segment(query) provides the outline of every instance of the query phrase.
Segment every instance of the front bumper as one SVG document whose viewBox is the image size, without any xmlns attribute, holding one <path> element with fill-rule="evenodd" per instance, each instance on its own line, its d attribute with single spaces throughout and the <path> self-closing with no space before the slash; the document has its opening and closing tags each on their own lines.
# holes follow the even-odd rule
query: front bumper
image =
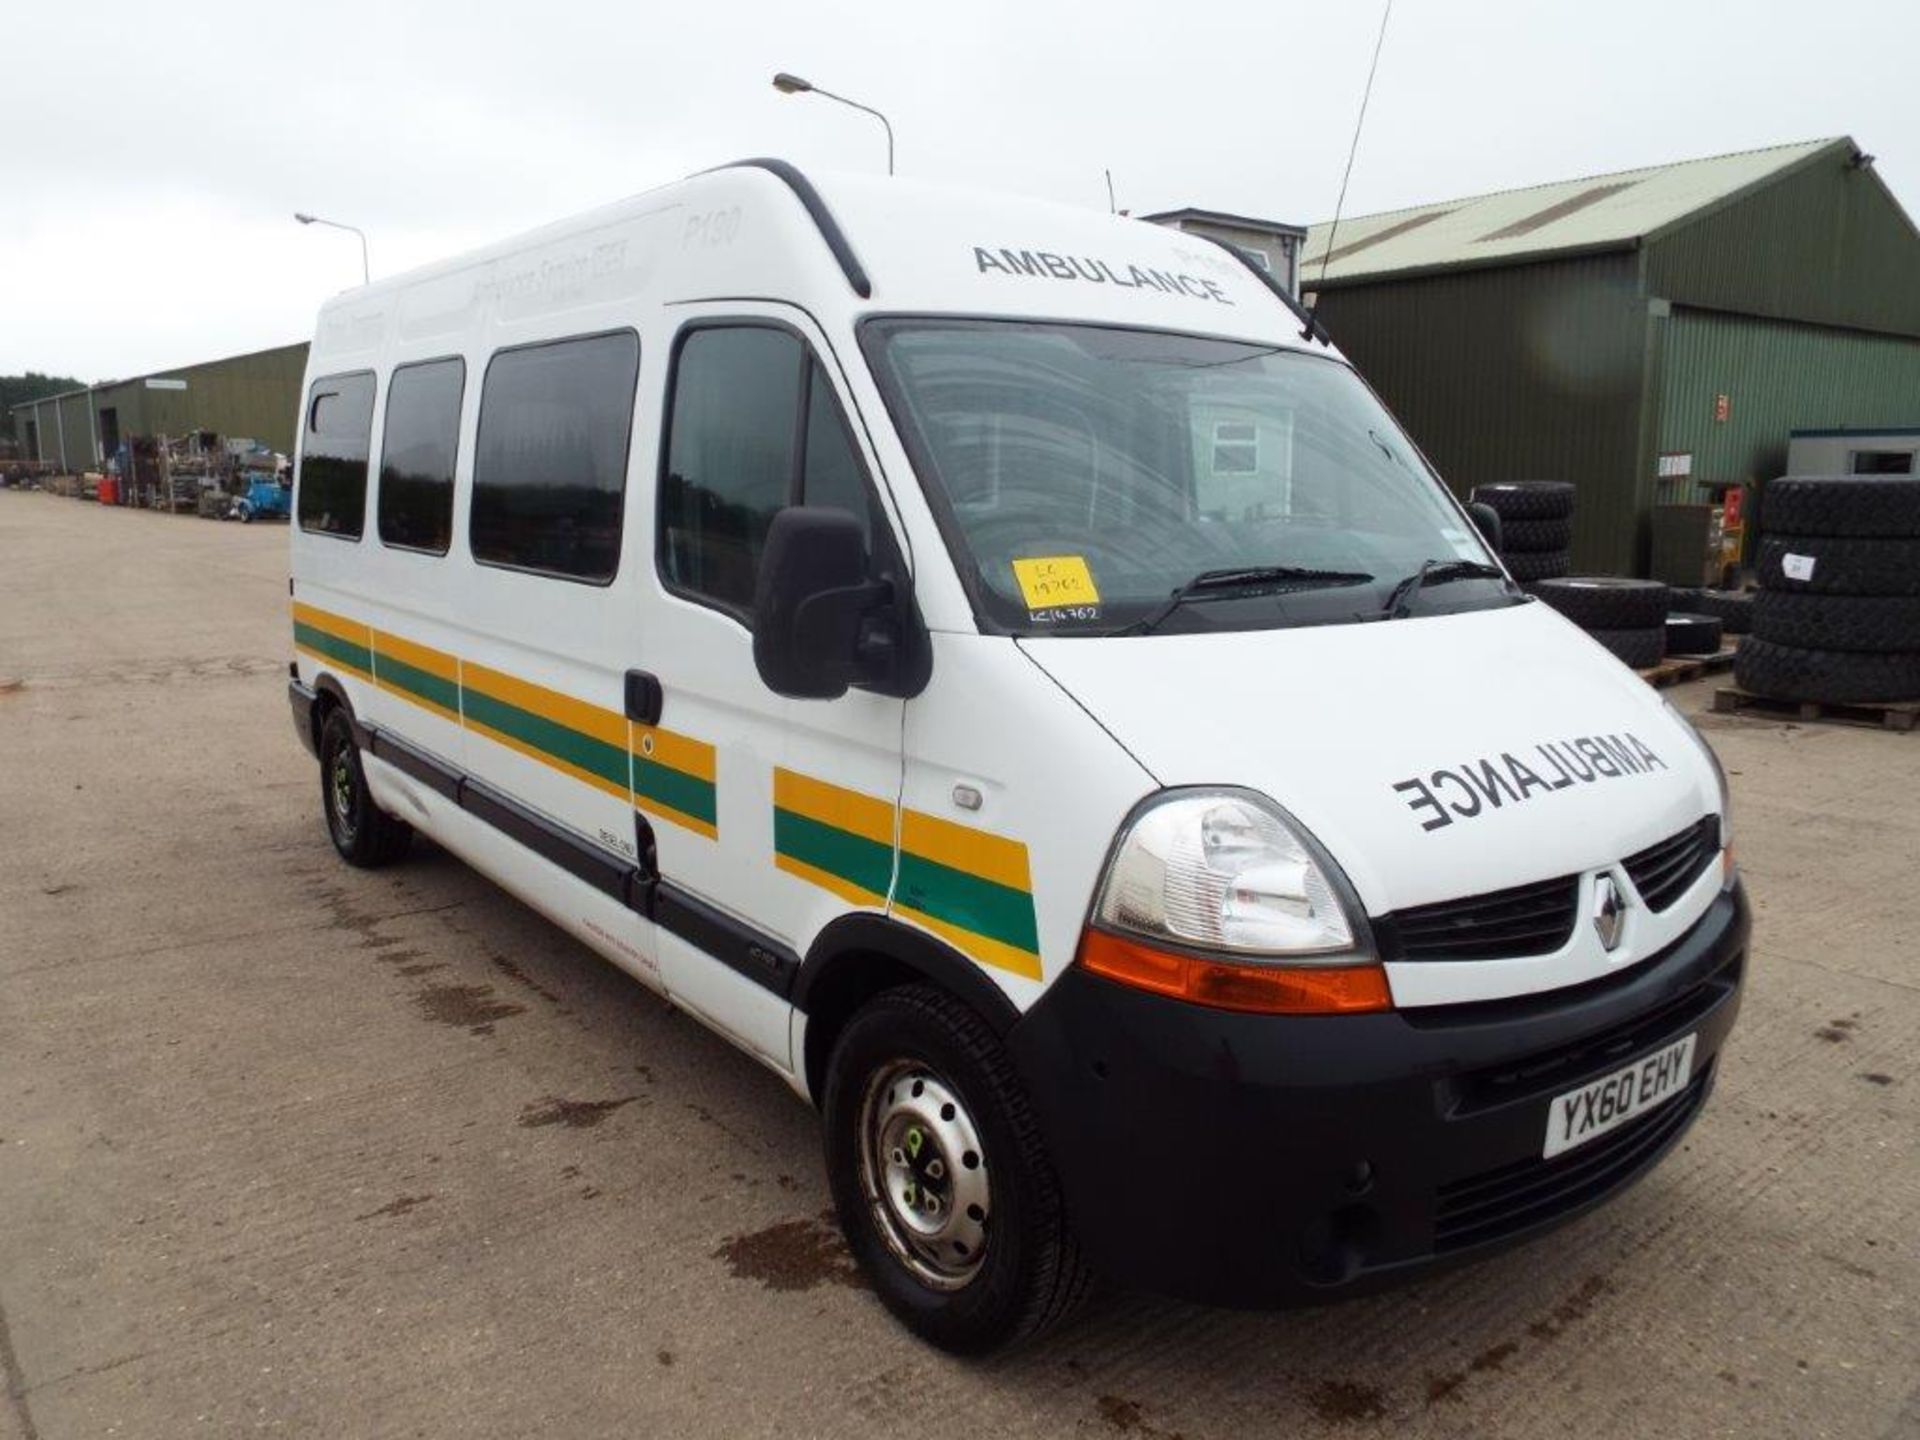
<svg viewBox="0 0 1920 1440">
<path fill-rule="evenodd" d="M 1013 1028 L 1010 1042 L 1052 1150 L 1074 1228 L 1096 1262 L 1119 1282 L 1208 1303 L 1253 1307 L 1304 1304 L 1363 1293 L 1540 1233 L 1598 1204 L 1647 1171 L 1684 1132 L 1704 1102 L 1739 1004 L 1751 920 L 1743 891 L 1736 885 L 1669 949 L 1626 973 L 1572 989 L 1510 1000 L 1352 1016 L 1245 1016 L 1136 992 L 1075 967 Z M 1697 1036 L 1689 1087 L 1626 1125 L 1548 1162 L 1540 1157 L 1551 1099 L 1690 1032 Z"/>
</svg>

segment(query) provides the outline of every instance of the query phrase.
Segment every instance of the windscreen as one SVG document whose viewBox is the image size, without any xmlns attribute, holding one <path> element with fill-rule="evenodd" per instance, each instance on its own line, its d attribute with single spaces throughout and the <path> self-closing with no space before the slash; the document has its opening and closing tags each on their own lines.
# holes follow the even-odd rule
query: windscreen
<svg viewBox="0 0 1920 1440">
<path fill-rule="evenodd" d="M 868 322 L 862 340 L 929 492 L 983 624 L 1010 633 L 1122 634 L 1150 616 L 1166 630 L 1258 628 L 1375 618 L 1395 585 L 1430 562 L 1491 560 L 1397 424 L 1347 366 L 1331 359 L 1281 348 L 1162 333 L 1054 323 L 901 319 Z M 1420 594 L 1419 613 L 1511 603 L 1500 579 L 1470 577 Z M 1305 574 L 1213 586 L 1174 615 L 1159 615 L 1172 593 L 1199 577 L 1278 567 Z"/>
</svg>

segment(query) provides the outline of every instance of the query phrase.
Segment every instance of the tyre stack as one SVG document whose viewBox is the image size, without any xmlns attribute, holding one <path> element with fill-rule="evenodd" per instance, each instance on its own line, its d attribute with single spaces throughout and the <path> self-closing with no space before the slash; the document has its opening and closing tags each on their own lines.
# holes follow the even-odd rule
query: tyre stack
<svg viewBox="0 0 1920 1440">
<path fill-rule="evenodd" d="M 1747 636 L 1752 630 L 1756 595 L 1751 592 L 1721 589 L 1675 587 L 1671 593 L 1672 612 L 1713 617 L 1720 621 L 1723 637 Z"/>
<path fill-rule="evenodd" d="M 1665 658 L 1670 588 L 1661 582 L 1608 576 L 1549 578 L 1531 587 L 1537 598 L 1579 626 L 1624 663 L 1638 670 L 1657 665 Z"/>
<path fill-rule="evenodd" d="M 1920 477 L 1841 477 L 1777 479 L 1765 488 L 1759 563 L 1761 591 L 1754 601 L 1753 632 L 1736 659 L 1735 680 L 1744 691 L 1774 699 L 1842 704 L 1920 700 Z"/>
<path fill-rule="evenodd" d="M 1470 501 L 1486 504 L 1501 517 L 1501 557 L 1515 580 L 1525 584 L 1569 574 L 1575 493 L 1574 485 L 1565 481 L 1525 481 L 1480 485 L 1471 491 Z"/>
</svg>

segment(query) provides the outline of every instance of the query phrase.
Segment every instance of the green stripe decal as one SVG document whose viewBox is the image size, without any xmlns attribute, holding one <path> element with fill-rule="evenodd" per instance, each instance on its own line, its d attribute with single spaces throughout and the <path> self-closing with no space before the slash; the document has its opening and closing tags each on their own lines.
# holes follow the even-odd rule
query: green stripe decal
<svg viewBox="0 0 1920 1440">
<path fill-rule="evenodd" d="M 628 754 L 624 748 L 609 744 L 468 687 L 461 687 L 462 711 L 468 722 L 487 727 L 606 780 L 624 790 L 629 784 Z"/>
<path fill-rule="evenodd" d="M 890 888 L 892 875 L 892 850 L 889 846 L 779 807 L 774 811 L 774 842 L 777 853 L 835 876 L 875 894 L 884 896 Z"/>
<path fill-rule="evenodd" d="M 1029 953 L 1038 954 L 1037 924 L 1030 894 L 905 851 L 901 854 L 898 902 L 932 917 Z"/>
<path fill-rule="evenodd" d="M 381 680 L 452 712 L 457 712 L 461 706 L 458 687 L 454 681 L 403 662 L 383 653 L 378 657 L 379 676 Z"/>
<path fill-rule="evenodd" d="M 637 795 L 711 825 L 717 823 L 715 783 L 663 764 L 652 758 L 636 753 L 633 757 L 634 764 L 633 785 Z"/>
<path fill-rule="evenodd" d="M 294 625 L 294 637 L 296 645 L 318 652 L 349 666 L 370 674 L 372 670 L 372 657 L 369 649 L 316 628 L 296 621 Z"/>
</svg>

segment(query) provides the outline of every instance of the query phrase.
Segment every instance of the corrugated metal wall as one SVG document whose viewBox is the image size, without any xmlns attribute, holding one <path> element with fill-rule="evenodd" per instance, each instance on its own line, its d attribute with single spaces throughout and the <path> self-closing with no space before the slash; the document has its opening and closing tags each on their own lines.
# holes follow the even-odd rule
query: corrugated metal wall
<svg viewBox="0 0 1920 1440">
<path fill-rule="evenodd" d="M 1581 259 L 1447 273 L 1393 282 L 1326 289 L 1319 310 L 1336 342 L 1372 383 L 1455 490 L 1463 496 L 1474 484 L 1521 479 L 1566 479 L 1580 486 L 1574 564 L 1587 570 L 1624 570 L 1634 565 L 1640 540 L 1640 472 L 1642 395 L 1648 366 L 1646 306 L 1639 293 L 1637 256 L 1626 252 Z"/>
<path fill-rule="evenodd" d="M 1800 428 L 1900 428 L 1920 426 L 1920 340 L 1860 333 L 1766 319 L 1677 308 L 1667 322 L 1657 445 L 1662 452 L 1690 452 L 1695 482 L 1721 480 L 1766 481 L 1784 473 L 1789 430 Z M 1728 419 L 1715 421 L 1716 396 L 1728 396 Z"/>
<path fill-rule="evenodd" d="M 1709 309 L 1920 336 L 1920 237 L 1876 174 L 1851 165 L 1852 148 L 1843 143 L 1756 192 L 1646 244 L 1646 293 Z"/>
<path fill-rule="evenodd" d="M 130 427 L 123 410 L 122 433 L 178 435 L 195 429 L 212 430 L 226 437 L 250 437 L 291 455 L 300 404 L 300 390 L 308 348 L 304 343 L 168 371 L 163 375 L 187 381 L 185 391 L 139 389 L 138 425 Z"/>
<path fill-rule="evenodd" d="M 59 459 L 68 471 L 94 468 L 93 426 L 99 410 L 115 409 L 122 440 L 138 435 L 181 435 L 193 430 L 211 430 L 229 438 L 248 437 L 291 456 L 301 403 L 301 388 L 308 348 L 305 343 L 158 372 L 164 378 L 185 380 L 185 391 L 148 389 L 143 378 L 101 386 L 94 391 L 91 416 L 85 393 L 68 396 L 58 406 L 65 427 L 66 449 L 62 458 L 55 403 L 46 400 L 39 405 L 41 451 L 47 459 Z M 15 439 L 27 445 L 27 422 L 36 415 L 31 402 L 14 408 Z"/>
</svg>

